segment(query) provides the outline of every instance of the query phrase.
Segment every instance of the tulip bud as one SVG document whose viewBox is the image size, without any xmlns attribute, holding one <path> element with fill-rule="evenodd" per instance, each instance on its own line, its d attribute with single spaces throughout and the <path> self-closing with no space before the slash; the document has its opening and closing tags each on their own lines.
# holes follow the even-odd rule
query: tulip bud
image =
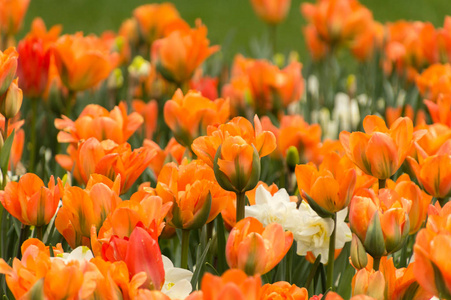
<svg viewBox="0 0 451 300">
<path fill-rule="evenodd" d="M 7 91 L 15 76 L 17 70 L 18 58 L 18 54 L 15 48 L 9 48 L 3 52 L 0 49 L 0 97 Z"/>
<path fill-rule="evenodd" d="M 124 78 L 122 72 L 120 68 L 117 68 L 113 70 L 108 79 L 107 84 L 109 89 L 118 89 L 122 87 L 124 82 Z"/>
<path fill-rule="evenodd" d="M 254 189 L 259 180 L 261 170 L 259 154 L 254 145 L 243 144 L 239 145 L 237 144 L 233 145 L 234 141 L 232 139 L 229 143 L 221 145 L 217 150 L 214 162 L 214 172 L 218 183 L 225 190 L 237 193 L 242 193 Z M 233 161 L 227 161 L 221 158 L 223 157 L 222 148 L 235 148 L 235 153 L 230 152 L 229 155 L 236 157 Z M 232 162 L 235 163 L 241 163 L 244 165 L 235 165 L 233 173 L 230 168 L 225 169 L 225 166 Z M 251 147 L 254 150 L 250 150 Z"/>
<path fill-rule="evenodd" d="M 5 118 L 10 119 L 14 117 L 19 111 L 21 107 L 22 103 L 23 95 L 22 90 L 18 86 L 18 79 L 15 79 L 10 85 L 8 89 L 4 95 L 0 96 L 0 112 Z"/>
<path fill-rule="evenodd" d="M 131 63 L 128 68 L 128 72 L 129 72 L 131 76 L 138 78 L 146 77 L 149 75 L 150 71 L 150 62 L 146 60 L 141 56 L 136 56 Z"/>
<path fill-rule="evenodd" d="M 385 244 L 383 233 L 381 226 L 380 218 L 378 210 L 376 211 L 373 216 L 371 220 L 367 231 L 366 236 L 364 243 L 365 248 L 368 252 L 373 258 L 379 258 L 386 255 Z"/>
<path fill-rule="evenodd" d="M 368 259 L 367 254 L 363 245 L 359 238 L 354 234 L 352 234 L 351 249 L 351 260 L 354 267 L 359 270 L 365 268 L 368 263 Z"/>
<path fill-rule="evenodd" d="M 299 153 L 298 149 L 294 146 L 290 146 L 287 151 L 286 162 L 288 167 L 291 172 L 294 172 L 297 164 L 299 163 L 300 159 Z"/>
</svg>

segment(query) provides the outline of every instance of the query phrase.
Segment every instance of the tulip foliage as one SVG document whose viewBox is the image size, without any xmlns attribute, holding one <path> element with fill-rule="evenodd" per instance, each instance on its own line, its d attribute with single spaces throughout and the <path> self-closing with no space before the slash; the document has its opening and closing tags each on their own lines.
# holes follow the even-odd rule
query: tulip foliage
<svg viewBox="0 0 451 300">
<path fill-rule="evenodd" d="M 278 48 L 276 32 L 294 6 L 291 0 L 250 0 L 249 6 L 268 27 L 269 45 L 253 44 L 252 49 L 263 49 L 258 55 L 237 53 L 233 59 L 226 58 L 228 44 L 217 45 L 208 38 L 208 25 L 199 19 L 190 25 L 172 3 L 148 3 L 134 9 L 116 32 L 109 30 L 98 36 L 81 32 L 62 34 L 61 24 L 47 29 L 43 19 L 35 18 L 22 40 L 17 37 L 30 0 L 0 0 L 0 290 L 4 299 L 183 299 L 194 300 L 239 299 L 354 300 L 451 299 L 451 265 L 447 256 L 451 249 L 451 19 L 447 16 L 441 28 L 426 22 L 397 21 L 383 24 L 375 20 L 371 11 L 357 0 L 318 0 L 300 4 L 300 13 L 306 22 L 302 32 L 310 57 L 301 63 L 296 52 Z"/>
</svg>

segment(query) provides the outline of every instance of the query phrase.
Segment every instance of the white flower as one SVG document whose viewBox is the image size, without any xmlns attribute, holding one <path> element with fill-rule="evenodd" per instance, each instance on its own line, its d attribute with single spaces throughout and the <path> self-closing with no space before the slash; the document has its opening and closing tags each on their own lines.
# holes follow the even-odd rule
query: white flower
<svg viewBox="0 0 451 300">
<path fill-rule="evenodd" d="M 299 214 L 296 208 L 296 202 L 290 202 L 290 196 L 285 189 L 281 189 L 273 195 L 261 185 L 256 189 L 255 200 L 256 204 L 254 205 L 245 207 L 245 217 L 253 217 L 260 221 L 265 227 L 272 223 L 278 223 L 286 230 L 290 230 L 297 227 L 298 218 Z"/>
<path fill-rule="evenodd" d="M 69 253 L 64 253 L 58 255 L 54 258 L 63 260 L 66 264 L 71 261 L 77 261 L 81 263 L 89 262 L 93 257 L 94 257 L 92 252 L 88 247 L 84 246 L 79 246 L 71 252 Z"/>
<path fill-rule="evenodd" d="M 167 256 L 162 255 L 163 262 L 165 273 L 165 281 L 161 291 L 162 292 L 172 299 L 184 299 L 192 292 L 191 280 L 193 273 L 188 270 L 180 268 L 175 268 L 171 260 Z"/>
<path fill-rule="evenodd" d="M 297 255 L 306 255 L 310 250 L 316 257 L 321 253 L 321 261 L 324 265 L 328 262 L 329 246 L 330 237 L 332 234 L 334 224 L 332 218 L 322 218 L 309 206 L 307 202 L 303 201 L 299 207 L 299 211 L 301 216 L 296 230 L 292 230 L 294 238 L 297 243 Z M 347 207 L 345 209 L 337 213 L 337 223 L 335 249 L 342 249 L 345 243 L 351 240 L 352 237 L 350 229 L 344 221 L 347 214 Z"/>
</svg>

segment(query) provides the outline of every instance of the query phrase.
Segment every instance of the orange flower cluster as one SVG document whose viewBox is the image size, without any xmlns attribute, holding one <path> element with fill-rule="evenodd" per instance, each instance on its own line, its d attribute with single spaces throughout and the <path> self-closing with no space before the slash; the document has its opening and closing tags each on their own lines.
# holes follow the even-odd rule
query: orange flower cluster
<svg viewBox="0 0 451 300">
<path fill-rule="evenodd" d="M 231 100 L 231 104 L 234 109 L 234 114 L 246 113 L 247 105 L 251 104 L 254 112 L 260 115 L 272 111 L 277 112 L 285 108 L 290 104 L 299 100 L 304 90 L 304 83 L 301 72 L 302 64 L 294 60 L 282 70 L 268 61 L 264 60 L 247 59 L 241 55 L 236 55 L 232 68 L 230 82 L 223 87 L 222 92 L 223 97 L 229 97 Z"/>
</svg>

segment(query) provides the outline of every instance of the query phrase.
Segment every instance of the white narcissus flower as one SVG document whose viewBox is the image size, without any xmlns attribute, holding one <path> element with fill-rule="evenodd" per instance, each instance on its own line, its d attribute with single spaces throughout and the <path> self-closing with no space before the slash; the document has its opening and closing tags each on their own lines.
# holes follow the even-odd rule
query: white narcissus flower
<svg viewBox="0 0 451 300">
<path fill-rule="evenodd" d="M 278 223 L 286 230 L 292 231 L 292 229 L 297 227 L 299 212 L 297 211 L 295 202 L 290 202 L 290 197 L 285 189 L 281 189 L 273 195 L 261 185 L 256 189 L 255 200 L 256 204 L 254 205 L 245 207 L 245 217 L 253 217 L 260 221 L 265 227 L 272 223 Z"/>
<path fill-rule="evenodd" d="M 325 264 L 328 262 L 329 246 L 330 237 L 332 234 L 334 224 L 332 218 L 322 218 L 309 206 L 307 202 L 303 201 L 299 208 L 301 215 L 297 228 L 293 233 L 294 238 L 297 243 L 297 255 L 306 255 L 310 250 L 316 257 L 321 254 L 321 263 Z M 335 249 L 339 249 L 343 248 L 344 244 L 352 239 L 351 231 L 348 226 L 344 221 L 347 214 L 347 207 L 341 211 L 337 213 L 337 223 Z"/>
<path fill-rule="evenodd" d="M 167 256 L 162 255 L 163 262 L 165 273 L 165 281 L 161 291 L 162 292 L 172 299 L 184 299 L 192 292 L 191 280 L 193 273 L 188 270 L 180 268 L 175 268 L 171 260 Z"/>
</svg>

